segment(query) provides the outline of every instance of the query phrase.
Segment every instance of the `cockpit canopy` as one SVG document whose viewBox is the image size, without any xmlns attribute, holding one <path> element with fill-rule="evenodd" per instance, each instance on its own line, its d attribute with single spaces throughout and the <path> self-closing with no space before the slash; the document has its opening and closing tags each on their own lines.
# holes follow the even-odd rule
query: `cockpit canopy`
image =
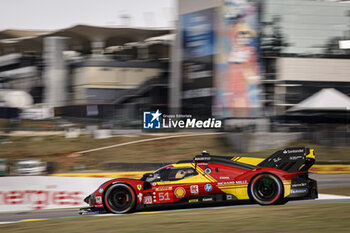
<svg viewBox="0 0 350 233">
<path fill-rule="evenodd" d="M 142 179 L 148 182 L 158 182 L 175 181 L 194 176 L 198 174 L 192 167 L 163 167 L 153 173 L 146 173 Z"/>
</svg>

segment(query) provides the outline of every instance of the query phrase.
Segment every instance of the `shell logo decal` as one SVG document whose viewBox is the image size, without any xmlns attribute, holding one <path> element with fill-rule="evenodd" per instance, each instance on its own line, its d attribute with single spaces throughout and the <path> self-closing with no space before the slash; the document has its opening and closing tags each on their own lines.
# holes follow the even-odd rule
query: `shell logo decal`
<svg viewBox="0 0 350 233">
<path fill-rule="evenodd" d="M 180 187 L 176 188 L 174 192 L 176 197 L 179 198 L 181 198 L 185 196 L 186 192 L 184 188 L 183 187 Z"/>
</svg>

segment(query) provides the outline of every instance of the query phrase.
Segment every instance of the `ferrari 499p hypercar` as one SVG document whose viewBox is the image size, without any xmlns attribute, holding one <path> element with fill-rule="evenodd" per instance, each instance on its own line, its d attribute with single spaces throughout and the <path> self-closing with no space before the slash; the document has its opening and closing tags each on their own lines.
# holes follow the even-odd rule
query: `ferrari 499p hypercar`
<svg viewBox="0 0 350 233">
<path fill-rule="evenodd" d="M 276 152 L 266 159 L 232 156 L 215 156 L 205 152 L 188 161 L 181 161 L 161 168 L 152 173 L 145 173 L 141 179 L 113 179 L 104 183 L 94 192 L 83 200 L 91 207 L 79 209 L 81 214 L 89 212 L 99 213 L 108 212 L 120 214 L 131 212 L 152 206 L 173 205 L 182 205 L 186 203 L 208 203 L 231 202 L 241 200 L 249 200 L 260 205 L 283 204 L 290 200 L 303 199 L 314 199 L 318 197 L 316 181 L 308 178 L 308 171 L 315 161 L 314 149 L 300 147 L 295 148 L 288 148 Z"/>
</svg>

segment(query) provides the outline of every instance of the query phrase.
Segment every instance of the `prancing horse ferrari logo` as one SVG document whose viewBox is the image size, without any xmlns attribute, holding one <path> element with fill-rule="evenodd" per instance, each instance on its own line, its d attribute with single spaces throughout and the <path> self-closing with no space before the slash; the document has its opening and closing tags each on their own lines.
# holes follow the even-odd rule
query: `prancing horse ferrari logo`
<svg viewBox="0 0 350 233">
<path fill-rule="evenodd" d="M 140 185 L 137 185 L 137 189 L 140 190 L 141 190 L 142 186 L 143 185 L 138 184 Z"/>
</svg>

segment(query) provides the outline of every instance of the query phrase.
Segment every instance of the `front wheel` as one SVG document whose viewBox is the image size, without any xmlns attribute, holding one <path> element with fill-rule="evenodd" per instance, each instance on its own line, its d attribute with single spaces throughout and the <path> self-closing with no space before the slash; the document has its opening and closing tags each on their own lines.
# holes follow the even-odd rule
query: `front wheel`
<svg viewBox="0 0 350 233">
<path fill-rule="evenodd" d="M 278 204 L 283 201 L 283 186 L 281 181 L 275 176 L 271 174 L 260 174 L 253 178 L 253 179 L 250 184 L 249 188 L 249 192 L 251 199 L 261 205 L 265 205 Z"/>
<path fill-rule="evenodd" d="M 107 210 L 113 213 L 120 214 L 128 213 L 133 211 L 135 207 L 136 203 L 135 193 L 131 187 L 125 184 L 119 183 L 120 184 L 117 183 L 108 188 L 104 196 L 104 202 Z"/>
</svg>

